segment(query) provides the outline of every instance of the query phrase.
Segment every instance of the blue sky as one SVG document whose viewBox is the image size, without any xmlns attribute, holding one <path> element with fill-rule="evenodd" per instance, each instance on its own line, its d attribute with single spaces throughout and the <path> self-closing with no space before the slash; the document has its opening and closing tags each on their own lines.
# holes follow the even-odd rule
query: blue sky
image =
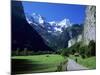
<svg viewBox="0 0 100 75">
<path fill-rule="evenodd" d="M 79 5 L 65 4 L 51 3 L 37 2 L 31 2 L 23 1 L 24 11 L 24 12 L 29 14 L 36 13 L 37 13 L 46 18 L 47 21 L 59 21 L 64 19 L 65 18 L 69 19 L 72 23 L 74 23 L 79 24 L 84 23 L 85 16 L 85 12 L 86 6 L 84 5 Z"/>
</svg>

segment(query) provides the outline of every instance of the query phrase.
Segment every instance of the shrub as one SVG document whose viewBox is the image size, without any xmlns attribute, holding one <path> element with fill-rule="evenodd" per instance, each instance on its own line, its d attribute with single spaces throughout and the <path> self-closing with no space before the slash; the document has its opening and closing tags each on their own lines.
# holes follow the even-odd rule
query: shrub
<svg viewBox="0 0 100 75">
<path fill-rule="evenodd" d="M 69 50 L 71 54 L 78 53 L 80 52 L 80 47 L 82 43 L 83 42 L 78 42 L 76 43 L 69 48 Z"/>
<path fill-rule="evenodd" d="M 69 57 L 69 51 L 66 47 L 64 50 L 63 48 L 61 55 L 65 57 L 67 57 L 65 56 Z"/>
<path fill-rule="evenodd" d="M 49 55 L 46 55 L 46 57 L 49 57 Z"/>
<path fill-rule="evenodd" d="M 84 60 L 86 58 L 85 54 L 83 54 L 81 55 Z"/>
<path fill-rule="evenodd" d="M 79 49 L 80 51 L 80 53 L 83 59 L 84 58 L 87 56 L 87 57 L 94 56 L 96 55 L 95 42 L 92 40 L 91 40 L 88 45 L 81 46 Z"/>
<path fill-rule="evenodd" d="M 62 71 L 62 63 L 60 63 L 57 67 L 57 71 L 60 72 L 58 71 Z"/>
<path fill-rule="evenodd" d="M 80 49 L 80 55 L 83 55 L 81 56 L 86 55 L 87 55 L 88 51 L 87 53 L 88 49 L 88 46 L 87 45 L 85 46 L 81 46 Z"/>
<path fill-rule="evenodd" d="M 96 54 L 96 45 L 94 41 L 92 39 L 89 43 L 88 48 L 89 48 L 89 52 L 90 56 L 95 56 Z"/>
</svg>

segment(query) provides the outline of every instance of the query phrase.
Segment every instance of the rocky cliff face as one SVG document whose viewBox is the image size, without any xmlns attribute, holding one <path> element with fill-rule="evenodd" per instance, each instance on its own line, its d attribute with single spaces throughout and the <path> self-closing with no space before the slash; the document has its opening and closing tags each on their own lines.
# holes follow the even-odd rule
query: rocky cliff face
<svg viewBox="0 0 100 75">
<path fill-rule="evenodd" d="M 81 34 L 79 35 L 78 36 L 73 38 L 68 41 L 68 47 L 70 47 L 76 43 L 81 41 L 82 39 L 82 35 Z"/>
<path fill-rule="evenodd" d="M 96 41 L 96 7 L 94 6 L 87 6 L 86 11 L 86 16 L 83 28 L 83 34 L 82 34 L 70 39 L 68 42 L 68 47 L 70 47 L 76 43 L 77 42 L 83 41 L 84 45 L 88 45 L 90 40 L 92 40 Z"/>
<path fill-rule="evenodd" d="M 83 34 L 84 44 L 88 44 L 90 40 L 92 40 L 96 41 L 96 7 L 94 6 L 87 6 L 86 13 L 86 17 L 84 27 Z"/>
<path fill-rule="evenodd" d="M 21 51 L 22 50 L 25 48 L 29 49 L 27 50 L 42 51 L 49 51 L 47 50 L 51 51 L 52 49 L 45 44 L 43 38 L 39 35 L 37 31 L 30 26 L 27 22 L 24 14 L 23 7 L 21 1 L 12 1 L 11 4 L 12 5 L 11 12 L 11 21 L 12 19 L 11 25 L 12 23 L 11 27 L 12 37 L 11 35 L 12 39 L 11 40 L 12 50 L 17 50 L 18 47 Z"/>
</svg>

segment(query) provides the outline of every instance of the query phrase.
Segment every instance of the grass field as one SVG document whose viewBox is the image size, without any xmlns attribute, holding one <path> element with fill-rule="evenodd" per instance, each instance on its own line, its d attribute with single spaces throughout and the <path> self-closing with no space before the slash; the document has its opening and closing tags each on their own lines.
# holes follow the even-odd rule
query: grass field
<svg viewBox="0 0 100 75">
<path fill-rule="evenodd" d="M 65 60 L 61 55 L 51 54 L 44 54 L 46 55 L 41 55 L 27 56 L 13 56 L 12 59 L 12 72 L 15 73 L 31 73 L 34 72 L 32 73 L 41 72 L 53 72 L 57 70 L 57 66 L 62 62 Z"/>
<path fill-rule="evenodd" d="M 78 61 L 77 62 L 82 65 L 90 69 L 96 69 L 96 57 L 94 56 L 95 57 L 91 57 L 83 59 L 81 57 L 77 57 Z M 70 55 L 70 59 L 71 58 L 75 60 L 75 57 L 72 55 Z"/>
</svg>

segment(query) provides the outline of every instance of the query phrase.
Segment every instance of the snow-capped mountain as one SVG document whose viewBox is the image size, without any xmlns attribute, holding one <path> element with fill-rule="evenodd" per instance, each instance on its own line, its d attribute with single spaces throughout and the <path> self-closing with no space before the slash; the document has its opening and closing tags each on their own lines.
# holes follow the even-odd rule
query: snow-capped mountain
<svg viewBox="0 0 100 75">
<path fill-rule="evenodd" d="M 26 14 L 26 19 L 29 24 L 33 24 L 37 26 L 39 25 L 43 27 L 45 26 L 43 25 L 45 21 L 44 22 L 44 18 L 40 15 L 36 13 L 34 13 L 30 15 L 28 14 Z"/>
<path fill-rule="evenodd" d="M 65 19 L 67 18 L 63 19 L 62 21 L 57 22 L 55 21 L 49 22 L 50 25 L 54 27 L 55 32 L 61 32 L 59 33 L 63 32 L 63 30 L 72 25 L 69 20 L 70 19 Z"/>
<path fill-rule="evenodd" d="M 39 23 L 39 24 L 43 24 L 44 22 L 44 20 L 42 16 L 38 14 L 34 13 L 33 12 L 32 16 L 34 20 L 35 21 Z"/>
<path fill-rule="evenodd" d="M 36 13 L 34 13 L 30 15 L 26 15 L 26 19 L 29 24 L 33 24 L 37 26 L 41 26 L 42 27 L 48 31 L 48 33 L 57 33 L 55 32 L 59 33 L 57 32 L 62 33 L 63 31 L 63 30 L 70 26 L 71 26 L 71 24 L 68 18 L 67 20 L 66 18 L 60 21 L 56 21 L 46 22 L 44 18 L 40 15 Z"/>
<path fill-rule="evenodd" d="M 59 22 L 58 24 L 59 26 L 67 28 L 67 27 L 71 26 L 71 24 L 68 18 L 67 20 L 65 17 L 65 19 Z"/>
<path fill-rule="evenodd" d="M 60 21 L 54 21 L 48 22 L 44 19 L 45 18 L 40 15 L 35 13 L 34 13 L 30 15 L 26 14 L 26 19 L 29 24 L 30 25 L 34 28 L 32 29 L 35 29 L 44 40 L 45 44 L 46 44 L 50 47 L 54 49 L 56 49 L 63 48 L 68 46 L 68 42 L 70 39 L 71 38 L 74 36 L 77 36 L 82 29 L 80 29 L 81 27 L 77 25 L 75 26 L 73 26 L 71 22 L 70 23 L 69 19 L 66 18 Z"/>
</svg>

